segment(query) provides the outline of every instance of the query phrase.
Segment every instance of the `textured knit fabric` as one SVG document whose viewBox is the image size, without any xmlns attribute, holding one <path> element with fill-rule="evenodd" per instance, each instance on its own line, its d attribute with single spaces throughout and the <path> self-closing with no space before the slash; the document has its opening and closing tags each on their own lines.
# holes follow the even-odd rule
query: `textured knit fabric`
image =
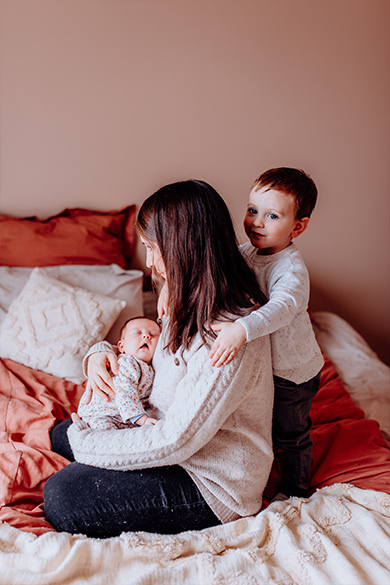
<svg viewBox="0 0 390 585">
<path fill-rule="evenodd" d="M 264 336 L 246 344 L 228 365 L 218 368 L 212 366 L 209 357 L 210 348 L 202 344 L 200 336 L 196 336 L 188 350 L 180 350 L 174 354 L 164 351 L 164 326 L 153 359 L 155 378 L 149 401 L 156 409 L 153 415 L 161 419 L 155 425 L 121 430 L 97 431 L 90 429 L 81 421 L 70 426 L 68 435 L 76 461 L 103 468 L 120 470 L 139 469 L 179 464 L 190 474 L 208 504 L 222 523 L 255 513 L 261 508 L 262 496 L 269 474 L 273 458 L 271 432 L 273 395 L 273 385 L 269 337 Z M 104 343 L 97 346 L 100 350 L 112 347 Z"/>
<path fill-rule="evenodd" d="M 78 410 L 79 416 L 93 428 L 99 429 L 124 428 L 145 413 L 144 407 L 145 401 L 150 393 L 154 376 L 154 371 L 152 366 L 132 355 L 120 354 L 118 358 L 119 368 L 119 374 L 114 377 L 115 397 L 109 397 L 109 402 L 94 393 L 90 402 L 86 405 L 86 392 L 81 398 Z"/>
<path fill-rule="evenodd" d="M 323 365 L 323 358 L 312 328 L 308 311 L 309 294 L 310 288 L 308 272 L 300 252 L 293 243 L 282 251 L 271 255 L 259 255 L 256 248 L 248 242 L 240 246 L 240 250 L 248 263 L 256 273 L 260 287 L 267 296 L 269 300 L 265 305 L 249 315 L 238 320 L 245 328 L 248 342 L 262 335 L 271 335 L 272 358 L 274 374 L 297 384 L 310 380 L 319 372 Z"/>
</svg>

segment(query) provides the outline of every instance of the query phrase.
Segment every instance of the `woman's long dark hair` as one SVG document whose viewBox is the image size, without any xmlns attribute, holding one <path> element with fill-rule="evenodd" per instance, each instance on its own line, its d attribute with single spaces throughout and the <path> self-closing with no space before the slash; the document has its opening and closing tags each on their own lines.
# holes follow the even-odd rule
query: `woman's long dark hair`
<svg viewBox="0 0 390 585">
<path fill-rule="evenodd" d="M 169 295 L 169 321 L 167 346 L 173 353 L 181 346 L 187 348 L 198 331 L 206 344 L 216 334 L 209 328 L 213 320 L 231 315 L 243 316 L 267 301 L 259 288 L 256 277 L 238 250 L 238 244 L 229 211 L 223 199 L 209 184 L 195 179 L 171 184 L 163 187 L 146 199 L 139 210 L 136 225 L 137 232 L 146 240 L 157 245 L 161 252 L 165 266 Z"/>
</svg>

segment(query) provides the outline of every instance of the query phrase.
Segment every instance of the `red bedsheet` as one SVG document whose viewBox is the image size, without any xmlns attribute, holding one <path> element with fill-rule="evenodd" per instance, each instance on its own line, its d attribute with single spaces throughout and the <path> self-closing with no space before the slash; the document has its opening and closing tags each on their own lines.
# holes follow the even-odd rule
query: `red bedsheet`
<svg viewBox="0 0 390 585">
<path fill-rule="evenodd" d="M 43 487 L 48 477 L 67 464 L 66 459 L 52 452 L 49 435 L 49 431 L 57 421 L 69 418 L 70 413 L 76 409 L 84 387 L 32 369 L 10 360 L 0 358 L 0 519 L 20 529 L 33 532 L 38 535 L 53 528 L 46 522 L 43 507 Z"/>
<path fill-rule="evenodd" d="M 68 418 L 71 412 L 75 411 L 84 387 L 29 368 L 10 360 L 0 359 L 0 519 L 16 527 L 39 535 L 52 529 L 45 519 L 42 492 L 44 484 L 48 477 L 68 463 L 65 459 L 51 451 L 49 433 L 56 421 Z M 336 483 L 351 483 L 360 488 L 379 490 L 390 494 L 390 450 L 383 438 L 375 421 L 364 419 L 364 414 L 352 401 L 342 384 L 331 362 L 327 359 L 322 374 L 321 388 L 313 402 L 312 413 L 313 426 L 312 437 L 314 442 L 311 490 Z M 277 456 L 264 497 L 266 504 L 276 491 L 282 458 Z"/>
</svg>

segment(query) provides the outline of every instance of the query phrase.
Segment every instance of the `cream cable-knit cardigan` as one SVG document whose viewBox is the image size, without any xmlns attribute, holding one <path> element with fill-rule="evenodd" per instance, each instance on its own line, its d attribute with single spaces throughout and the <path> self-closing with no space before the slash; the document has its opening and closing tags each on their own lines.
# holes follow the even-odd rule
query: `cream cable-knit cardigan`
<svg viewBox="0 0 390 585">
<path fill-rule="evenodd" d="M 206 501 L 221 521 L 226 522 L 258 512 L 262 504 L 262 496 L 270 471 L 273 458 L 271 432 L 273 397 L 273 385 L 269 337 L 264 336 L 246 344 L 229 364 L 218 368 L 212 366 L 209 357 L 209 348 L 203 345 L 198 334 L 188 350 L 171 354 L 163 350 L 163 334 L 161 334 L 153 360 L 155 376 L 150 402 L 156 410 L 153 414 L 160 419 L 155 426 L 144 426 L 122 430 L 99 431 L 88 428 L 83 421 L 70 425 L 68 435 L 76 460 L 81 463 L 113 470 L 131 470 L 178 464 L 190 474 Z M 109 344 L 100 343 L 88 352 L 112 349 Z"/>
</svg>

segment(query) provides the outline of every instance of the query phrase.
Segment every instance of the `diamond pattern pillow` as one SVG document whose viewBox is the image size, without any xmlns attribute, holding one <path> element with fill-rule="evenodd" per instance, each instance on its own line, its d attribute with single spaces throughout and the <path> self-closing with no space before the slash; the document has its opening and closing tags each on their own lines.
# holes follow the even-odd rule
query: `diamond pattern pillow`
<svg viewBox="0 0 390 585">
<path fill-rule="evenodd" d="M 82 371 L 82 359 L 90 346 L 104 338 L 119 314 L 125 306 L 125 302 L 69 285 L 47 276 L 41 269 L 35 268 L 21 293 L 12 303 L 0 329 L 0 355 L 36 369 L 79 383 L 84 379 Z"/>
</svg>

